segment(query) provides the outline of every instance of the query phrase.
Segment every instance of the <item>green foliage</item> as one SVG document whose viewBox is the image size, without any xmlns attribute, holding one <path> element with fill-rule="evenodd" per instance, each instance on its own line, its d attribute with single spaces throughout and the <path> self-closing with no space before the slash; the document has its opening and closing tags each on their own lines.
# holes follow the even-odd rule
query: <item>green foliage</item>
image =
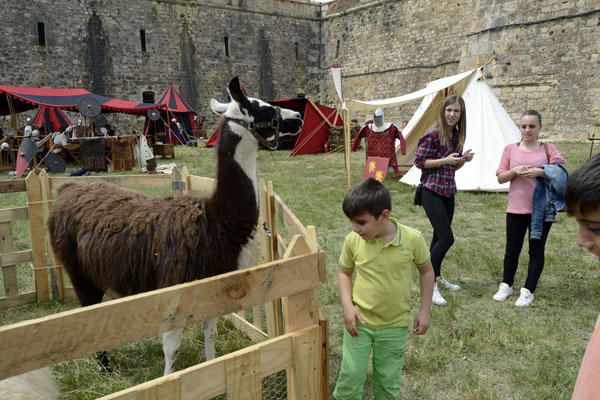
<svg viewBox="0 0 600 400">
<path fill-rule="evenodd" d="M 456 240 L 443 265 L 444 276 L 463 285 L 464 290 L 456 293 L 443 292 L 450 304 L 432 309 L 432 327 L 423 337 L 411 337 L 406 358 L 402 399 L 570 399 L 580 362 L 599 310 L 600 288 L 598 261 L 575 245 L 577 226 L 574 220 L 561 213 L 551 230 L 546 250 L 546 264 L 533 305 L 525 310 L 514 307 L 515 295 L 502 304 L 493 301 L 492 296 L 501 280 L 505 237 L 506 193 L 461 193 L 457 195 L 454 228 Z M 327 276 L 321 287 L 321 305 L 330 322 L 330 385 L 335 384 L 341 357 L 341 340 L 344 327 L 337 287 L 338 255 L 349 225 L 341 209 L 341 202 L 347 189 L 343 154 L 336 153 L 290 157 L 288 152 L 261 152 L 259 156 L 259 178 L 273 181 L 275 191 L 306 225 L 316 225 L 320 245 L 326 253 Z M 115 349 L 111 354 L 116 371 L 113 375 L 98 374 L 93 356 L 54 366 L 54 373 L 60 385 L 63 398 L 89 399 L 94 398 L 161 375 L 164 367 L 159 337 Z M 385 183 L 393 193 L 393 214 L 403 223 L 421 230 L 429 242 L 431 236 L 431 228 L 422 209 L 412 206 L 413 189 L 388 176 Z M 178 146 L 175 161 L 195 175 L 215 177 L 215 150 Z M 189 327 L 175 367 L 180 370 L 203 359 L 202 334 L 200 327 Z M 0 322 L 4 324 L 60 311 L 64 306 L 41 304 L 0 313 Z M 250 341 L 221 320 L 219 327 L 218 355 L 247 346 Z M 572 170 L 588 157 L 589 145 L 581 143 L 559 143 L 558 147 L 567 160 L 567 169 Z M 527 268 L 527 247 L 525 243 L 515 283 L 516 293 L 524 282 Z M 352 181 L 357 182 L 362 174 L 364 153 L 352 155 Z M 418 306 L 418 293 L 414 292 L 414 305 Z"/>
</svg>

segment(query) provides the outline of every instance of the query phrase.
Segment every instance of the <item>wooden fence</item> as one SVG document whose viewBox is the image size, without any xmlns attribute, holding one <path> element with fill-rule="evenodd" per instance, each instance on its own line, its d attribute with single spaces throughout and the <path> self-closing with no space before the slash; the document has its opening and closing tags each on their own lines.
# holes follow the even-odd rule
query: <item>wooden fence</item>
<svg viewBox="0 0 600 400">
<path fill-rule="evenodd" d="M 109 399 L 210 399 L 225 392 L 228 399 L 261 399 L 261 379 L 274 373 L 286 371 L 288 399 L 328 399 L 327 323 L 320 315 L 318 295 L 319 281 L 324 277 L 325 255 L 318 245 L 314 227 L 305 227 L 273 190 L 272 184 L 261 182 L 257 266 L 206 279 L 101 303 L 96 305 L 7 326 L 0 327 L 0 379 L 42 367 L 92 354 L 99 349 L 110 350 L 122 345 L 216 317 L 225 316 L 258 343 L 250 347 L 105 397 Z M 27 190 L 27 207 L 0 210 L 0 232 L 2 236 L 0 256 L 6 295 L 0 301 L 0 307 L 8 307 L 37 300 L 60 299 L 74 296 L 71 288 L 63 282 L 67 279 L 54 259 L 47 237 L 46 222 L 55 190 L 63 184 L 74 181 L 107 180 L 125 187 L 138 186 L 166 189 L 170 181 L 173 195 L 210 193 L 214 188 L 215 180 L 189 175 L 185 167 L 181 172 L 175 169 L 172 176 L 162 175 L 79 177 L 50 177 L 43 171 L 30 173 L 25 184 L 0 185 L 0 192 Z M 12 232 L 9 224 L 17 218 L 28 218 L 32 249 L 16 252 L 12 247 Z M 35 291 L 21 294 L 16 283 L 14 264 L 31 262 Z"/>
</svg>

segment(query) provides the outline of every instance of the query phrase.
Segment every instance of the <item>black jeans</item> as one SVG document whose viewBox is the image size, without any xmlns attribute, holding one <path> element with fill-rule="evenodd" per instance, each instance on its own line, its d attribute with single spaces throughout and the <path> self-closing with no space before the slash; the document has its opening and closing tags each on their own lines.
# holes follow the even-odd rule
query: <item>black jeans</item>
<svg viewBox="0 0 600 400">
<path fill-rule="evenodd" d="M 519 256 L 524 242 L 525 232 L 529 229 L 531 222 L 531 214 L 518 214 L 506 213 L 506 246 L 504 260 L 504 267 L 503 282 L 513 287 L 515 275 L 518 267 Z M 544 225 L 541 239 L 534 239 L 528 238 L 529 252 L 528 272 L 525 285 L 524 287 L 533 293 L 536 288 L 544 267 L 545 258 L 544 254 L 546 241 L 553 222 L 544 222 Z"/>
<path fill-rule="evenodd" d="M 430 250 L 432 263 L 436 277 L 441 276 L 441 264 L 447 252 L 454 243 L 454 238 L 451 226 L 454 213 L 455 204 L 455 200 L 454 196 L 446 197 L 439 195 L 423 186 L 422 197 L 422 205 L 433 228 L 433 235 Z"/>
</svg>

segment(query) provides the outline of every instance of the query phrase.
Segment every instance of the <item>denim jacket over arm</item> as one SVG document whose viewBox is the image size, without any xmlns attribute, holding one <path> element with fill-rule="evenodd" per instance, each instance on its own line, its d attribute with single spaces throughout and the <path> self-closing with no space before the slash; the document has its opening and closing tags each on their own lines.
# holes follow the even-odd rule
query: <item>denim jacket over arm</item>
<svg viewBox="0 0 600 400">
<path fill-rule="evenodd" d="M 564 193 L 568 178 L 568 172 L 562 164 L 547 164 L 542 166 L 545 172 L 546 178 L 536 178 L 536 185 L 533 196 L 533 206 L 530 230 L 530 239 L 541 239 L 544 222 L 551 222 L 555 221 L 556 213 L 564 208 Z"/>
</svg>

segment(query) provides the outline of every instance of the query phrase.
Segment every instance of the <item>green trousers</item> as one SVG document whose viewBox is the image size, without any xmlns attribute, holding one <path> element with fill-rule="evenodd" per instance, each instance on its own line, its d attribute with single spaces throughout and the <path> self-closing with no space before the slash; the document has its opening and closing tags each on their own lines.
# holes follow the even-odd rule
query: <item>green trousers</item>
<svg viewBox="0 0 600 400">
<path fill-rule="evenodd" d="M 373 365 L 372 372 L 372 390 L 375 400 L 395 400 L 400 396 L 402 367 L 403 368 L 408 339 L 408 327 L 400 327 L 377 329 L 358 325 L 357 329 L 359 333 L 358 337 L 352 337 L 344 328 L 342 363 L 335 389 L 333 395 L 335 400 L 362 400 L 367 373 L 369 358 L 372 352 Z"/>
</svg>

